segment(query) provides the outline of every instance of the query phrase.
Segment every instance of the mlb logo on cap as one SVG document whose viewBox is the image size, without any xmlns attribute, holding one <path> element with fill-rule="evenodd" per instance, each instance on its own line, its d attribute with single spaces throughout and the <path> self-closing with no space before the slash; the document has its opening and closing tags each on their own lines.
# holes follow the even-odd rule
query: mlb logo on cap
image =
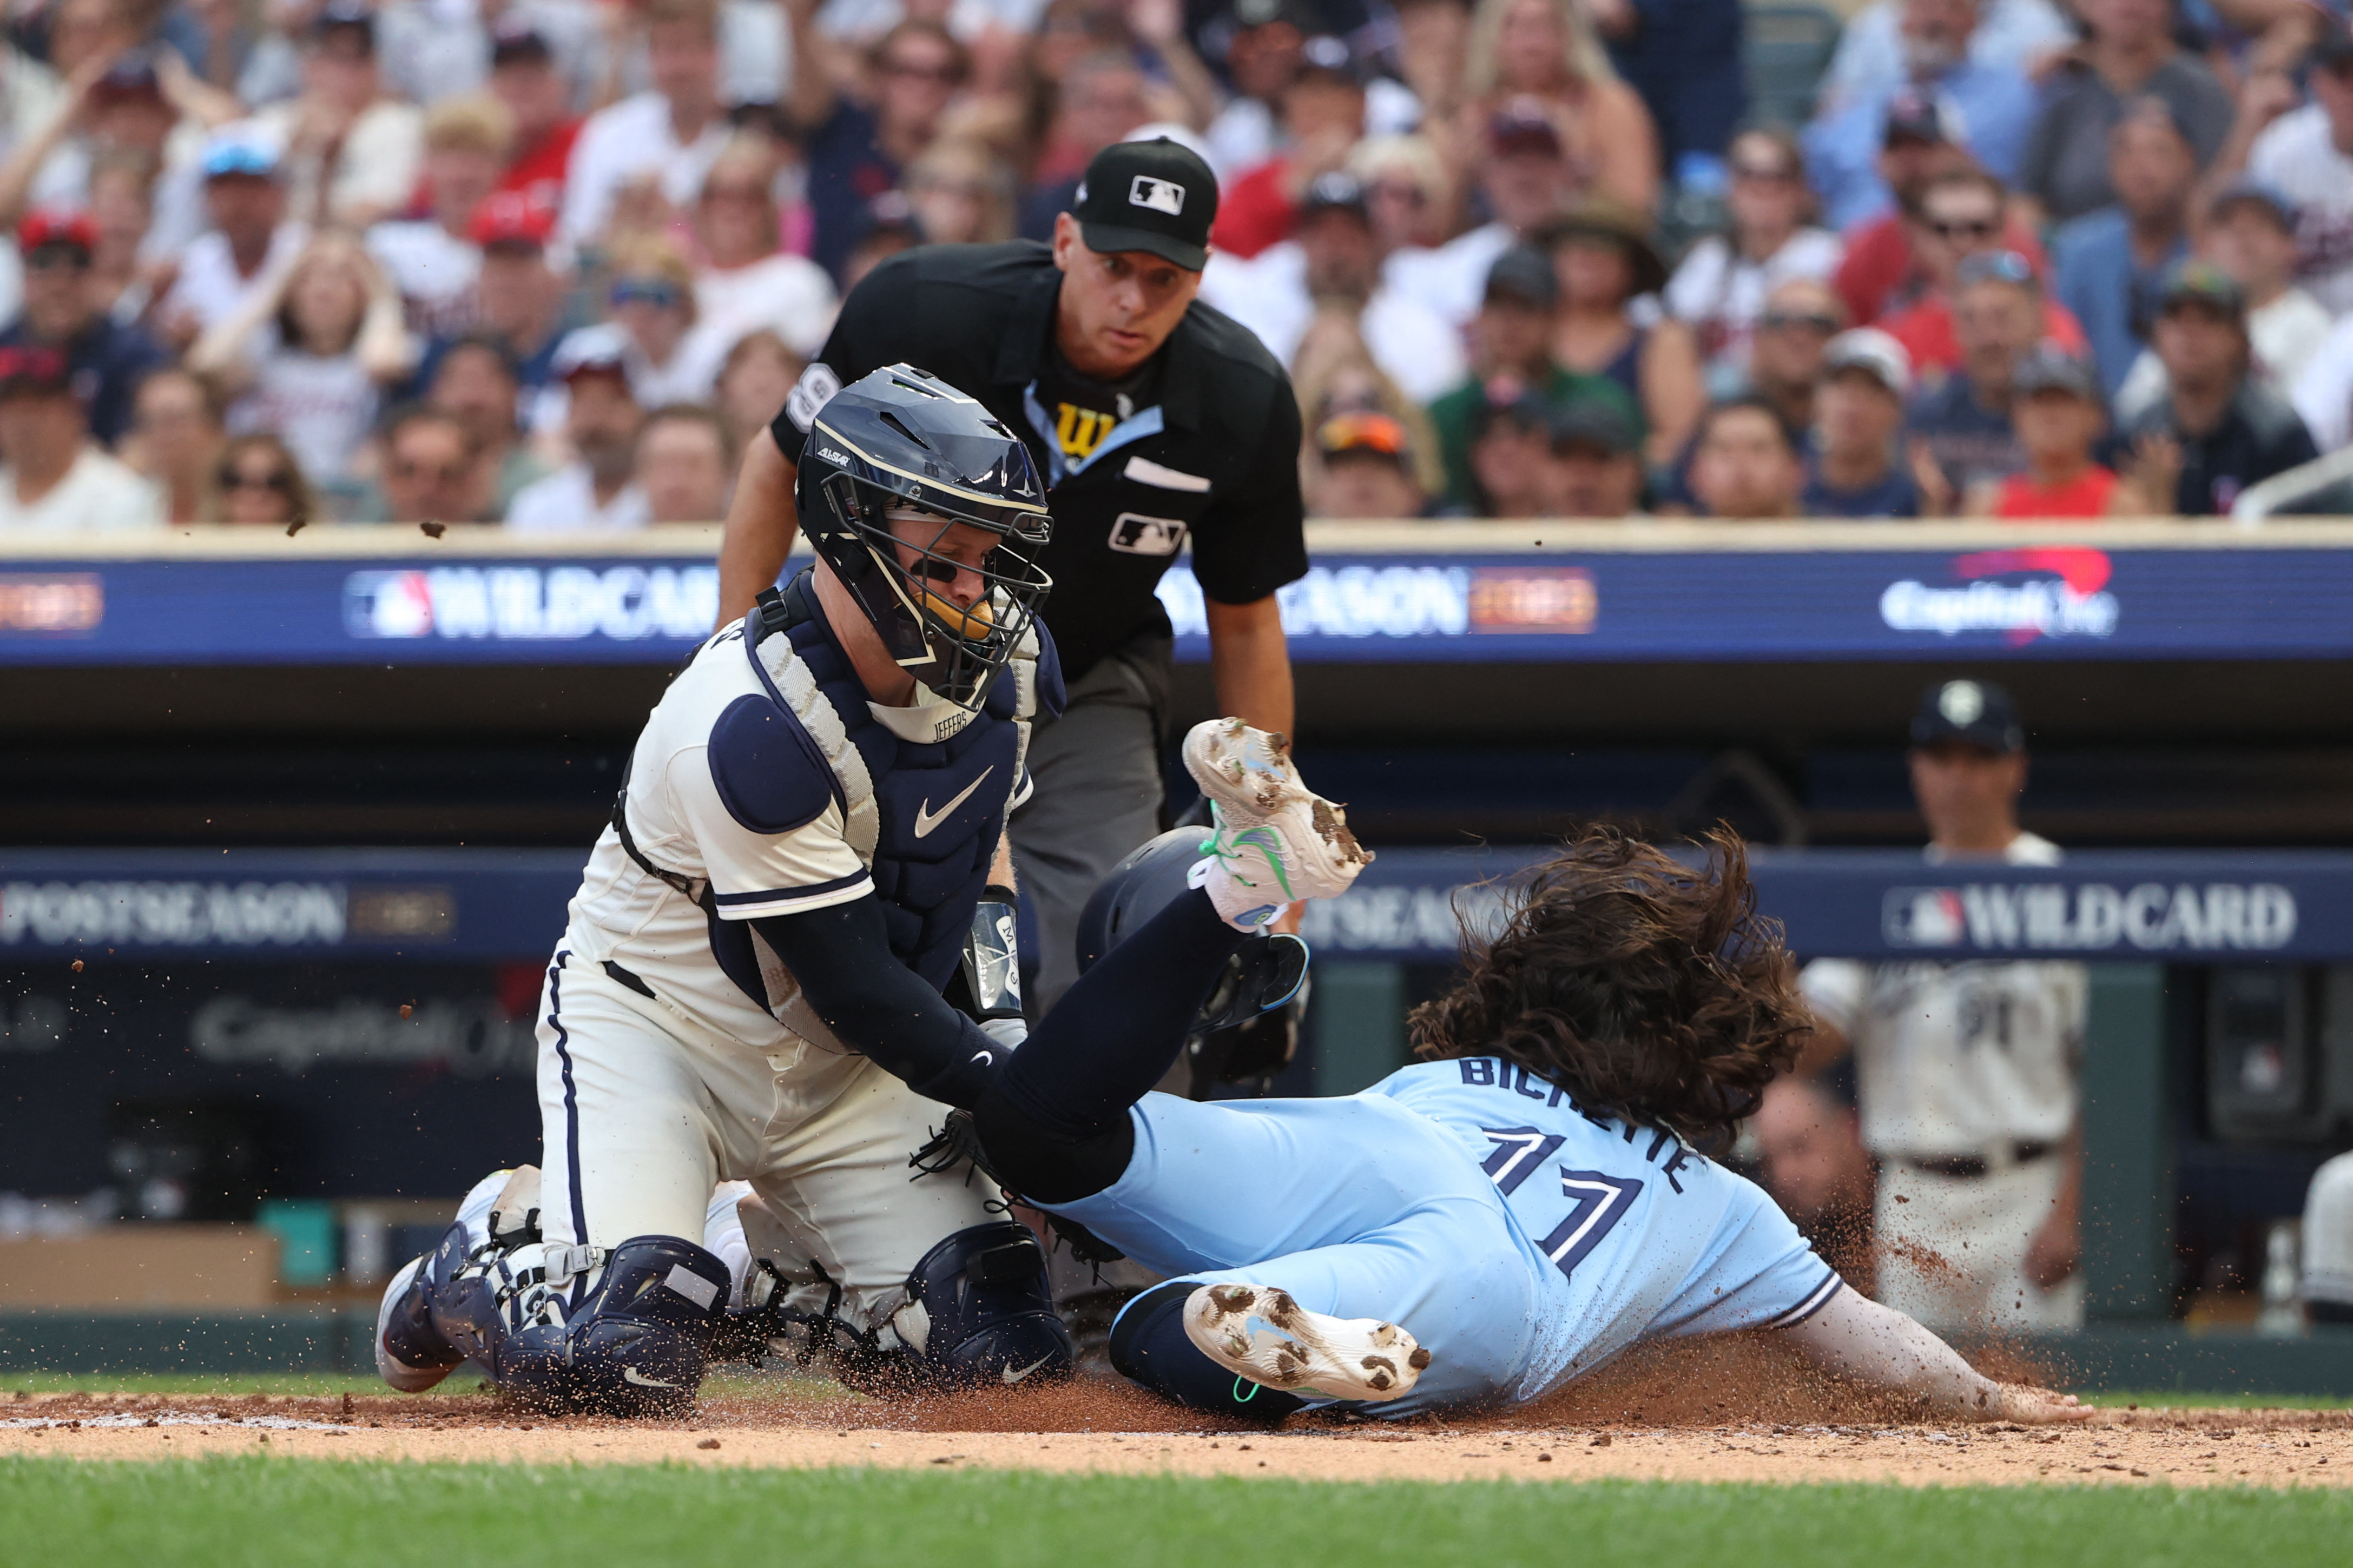
<svg viewBox="0 0 2353 1568">
<path fill-rule="evenodd" d="M 1166 214 L 1172 216 L 1181 216 L 1185 203 L 1186 191 L 1182 185 L 1171 181 L 1138 174 L 1132 181 L 1129 198 L 1131 205 Z"/>
</svg>

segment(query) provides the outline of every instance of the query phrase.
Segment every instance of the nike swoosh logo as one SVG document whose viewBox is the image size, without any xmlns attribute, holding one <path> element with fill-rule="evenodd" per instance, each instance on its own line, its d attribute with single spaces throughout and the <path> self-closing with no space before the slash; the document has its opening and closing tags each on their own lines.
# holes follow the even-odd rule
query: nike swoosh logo
<svg viewBox="0 0 2353 1568">
<path fill-rule="evenodd" d="M 985 1049 L 976 1052 L 970 1059 L 971 1062 L 985 1066 L 993 1065 L 993 1052 Z"/>
<path fill-rule="evenodd" d="M 936 814 L 929 812 L 927 795 L 921 804 L 915 817 L 913 836 L 919 839 L 928 837 L 944 820 L 974 794 L 994 771 L 993 764 L 962 791 L 951 799 Z"/>
<path fill-rule="evenodd" d="M 664 1389 L 675 1389 L 676 1384 L 649 1378 L 644 1375 L 634 1366 L 625 1367 L 623 1377 L 625 1383 L 639 1386 Z"/>
<path fill-rule="evenodd" d="M 1053 1359 L 1050 1353 L 1018 1371 L 1008 1367 L 1003 1370 L 1002 1376 L 1005 1385 L 1016 1384 Z"/>
</svg>

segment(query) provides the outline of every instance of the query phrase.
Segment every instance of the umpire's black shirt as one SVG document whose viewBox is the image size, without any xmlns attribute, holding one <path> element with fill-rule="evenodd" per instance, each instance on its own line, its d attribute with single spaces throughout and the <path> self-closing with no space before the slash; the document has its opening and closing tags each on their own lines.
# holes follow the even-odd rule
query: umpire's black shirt
<svg viewBox="0 0 2353 1568">
<path fill-rule="evenodd" d="M 838 387 L 902 361 L 927 371 L 977 399 L 1026 442 L 1049 484 L 1054 534 L 1042 562 L 1055 583 L 1045 611 L 1067 679 L 1075 681 L 1104 656 L 1132 643 L 1165 641 L 1171 630 L 1154 587 L 1190 535 L 1195 574 L 1208 598 L 1230 605 L 1256 602 L 1307 571 L 1299 477 L 1301 423 L 1288 376 L 1250 331 L 1197 300 L 1158 353 L 1125 382 L 1107 385 L 1074 373 L 1052 343 L 1060 274 L 1046 245 L 1019 241 L 995 246 L 923 246 L 884 261 L 851 291 L 824 349 L 771 426 L 783 455 L 798 464 L 811 417 Z"/>
</svg>

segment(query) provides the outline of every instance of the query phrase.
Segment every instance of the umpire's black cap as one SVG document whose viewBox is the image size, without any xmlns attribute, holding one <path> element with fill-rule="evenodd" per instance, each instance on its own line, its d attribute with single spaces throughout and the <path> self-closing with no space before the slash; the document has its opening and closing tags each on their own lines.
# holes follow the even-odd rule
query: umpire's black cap
<svg viewBox="0 0 2353 1568">
<path fill-rule="evenodd" d="M 2003 754 L 2023 752 L 2026 741 L 2014 700 L 2005 688 L 1988 682 L 1956 679 L 1928 689 L 1911 726 L 1910 738 L 1915 747 L 1926 747 L 1943 742 L 1961 742 Z"/>
<path fill-rule="evenodd" d="M 1145 251 L 1189 270 L 1199 271 L 1206 266 L 1209 234 L 1218 205 L 1219 191 L 1215 175 L 1198 154 L 1164 136 L 1151 141 L 1113 143 L 1094 156 L 1077 191 L 1073 209 L 1088 247 L 1099 253 Z"/>
</svg>

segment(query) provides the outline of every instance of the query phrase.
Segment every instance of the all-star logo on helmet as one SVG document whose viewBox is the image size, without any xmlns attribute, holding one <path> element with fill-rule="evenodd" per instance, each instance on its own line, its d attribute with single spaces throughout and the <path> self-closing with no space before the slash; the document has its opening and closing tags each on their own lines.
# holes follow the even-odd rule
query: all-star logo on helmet
<svg viewBox="0 0 2353 1568">
<path fill-rule="evenodd" d="M 1050 522 L 1029 449 L 978 402 L 923 370 L 901 363 L 872 373 L 833 395 L 816 411 L 795 491 L 799 525 L 847 589 L 894 661 L 941 697 L 976 712 L 1034 621 L 1051 584 L 1037 563 L 1050 536 Z M 998 538 L 977 568 L 983 593 L 966 606 L 936 588 L 971 567 L 937 552 L 938 537 L 914 542 L 893 534 L 891 516 L 914 511 L 940 520 L 940 535 L 956 522 L 985 530 Z"/>
</svg>

